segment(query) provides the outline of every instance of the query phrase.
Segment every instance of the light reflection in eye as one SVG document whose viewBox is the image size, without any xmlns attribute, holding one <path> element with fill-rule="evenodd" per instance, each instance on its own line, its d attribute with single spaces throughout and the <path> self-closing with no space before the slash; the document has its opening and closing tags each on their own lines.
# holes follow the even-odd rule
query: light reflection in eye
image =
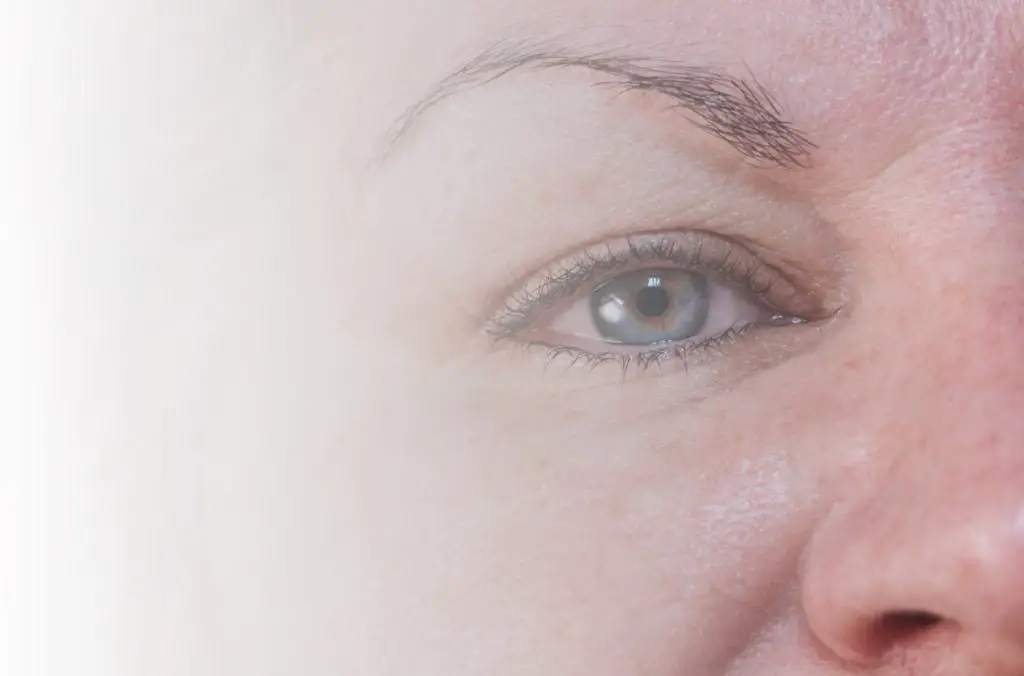
<svg viewBox="0 0 1024 676">
<path fill-rule="evenodd" d="M 609 324 L 616 324 L 624 320 L 627 315 L 627 311 L 625 307 L 625 302 L 620 298 L 611 297 L 607 299 L 599 305 L 598 314 L 603 321 Z"/>
</svg>

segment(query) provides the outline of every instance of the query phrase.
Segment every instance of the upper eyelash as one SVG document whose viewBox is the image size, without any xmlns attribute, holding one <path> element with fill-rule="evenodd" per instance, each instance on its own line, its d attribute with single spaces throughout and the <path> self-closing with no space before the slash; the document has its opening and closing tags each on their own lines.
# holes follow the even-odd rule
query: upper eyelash
<svg viewBox="0 0 1024 676">
<path fill-rule="evenodd" d="M 703 238 L 714 236 L 697 231 L 688 233 L 699 238 L 694 249 L 683 249 L 668 235 L 645 236 L 640 242 L 637 238 L 626 238 L 627 251 L 614 252 L 609 244 L 603 257 L 596 256 L 592 250 L 583 252 L 567 260 L 561 268 L 544 274 L 537 283 L 515 294 L 506 301 L 503 308 L 488 326 L 488 332 L 496 338 L 506 338 L 514 336 L 526 329 L 541 314 L 559 302 L 573 295 L 586 283 L 635 262 L 654 261 L 675 263 L 688 269 L 710 271 L 721 275 L 729 281 L 746 285 L 750 292 L 764 302 L 775 281 L 759 284 L 756 277 L 764 264 L 742 261 L 732 254 L 732 246 L 742 246 L 734 242 L 721 254 L 709 259 L 704 253 Z"/>
</svg>

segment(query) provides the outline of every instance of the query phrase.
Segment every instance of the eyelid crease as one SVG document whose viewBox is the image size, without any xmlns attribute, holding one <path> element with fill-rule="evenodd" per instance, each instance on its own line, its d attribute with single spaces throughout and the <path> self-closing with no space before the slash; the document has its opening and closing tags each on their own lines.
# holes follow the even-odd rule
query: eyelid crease
<svg viewBox="0 0 1024 676">
<path fill-rule="evenodd" d="M 555 263 L 546 270 L 520 286 L 520 290 L 510 295 L 487 324 L 487 333 L 498 339 L 518 337 L 537 322 L 541 316 L 563 301 L 574 296 L 584 285 L 597 282 L 612 272 L 623 271 L 634 265 L 641 270 L 645 264 L 670 263 L 679 267 L 720 276 L 723 281 L 741 285 L 772 310 L 801 319 L 822 319 L 828 314 L 810 294 L 805 294 L 785 272 L 770 265 L 737 241 L 704 231 L 690 230 L 634 235 L 621 239 L 617 250 L 614 242 L 589 248 Z"/>
</svg>

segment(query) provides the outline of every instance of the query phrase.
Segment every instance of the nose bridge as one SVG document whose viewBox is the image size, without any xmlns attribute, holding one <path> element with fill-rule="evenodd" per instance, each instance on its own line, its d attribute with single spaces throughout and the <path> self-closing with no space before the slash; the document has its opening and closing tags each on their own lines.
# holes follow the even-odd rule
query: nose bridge
<svg viewBox="0 0 1024 676">
<path fill-rule="evenodd" d="M 986 486 L 992 502 L 1000 492 L 1005 500 L 1024 502 L 1024 274 L 1007 268 L 1005 276 L 991 271 L 977 280 L 961 279 L 952 282 L 954 288 L 936 287 L 933 297 L 912 299 L 915 308 L 906 310 L 910 321 L 900 321 L 902 346 L 885 360 L 887 373 L 874 410 L 879 422 L 872 445 L 881 465 L 902 469 L 894 474 L 889 489 L 905 496 L 908 490 L 947 491 L 946 507 L 955 495 L 969 495 L 971 485 Z M 943 509 L 942 500 L 928 509 Z"/>
<path fill-rule="evenodd" d="M 941 300 L 926 311 L 941 315 L 941 321 L 922 318 L 914 330 L 917 339 L 909 339 L 902 369 L 904 383 L 897 388 L 903 392 L 899 408 L 910 418 L 924 418 L 912 424 L 925 423 L 931 429 L 942 430 L 943 444 L 976 445 L 980 433 L 986 437 L 1013 436 L 1024 437 L 1024 366 L 1024 284 L 988 290 L 976 288 L 977 299 L 968 290 L 956 294 L 956 300 L 945 303 Z"/>
<path fill-rule="evenodd" d="M 992 125 L 964 135 L 937 140 L 901 168 L 896 208 L 884 209 L 899 232 L 898 241 L 879 253 L 852 316 L 866 332 L 857 337 L 877 359 L 868 398 L 853 397 L 854 402 L 870 402 L 856 412 L 868 450 L 863 468 L 830 484 L 835 506 L 817 528 L 806 553 L 803 586 L 805 611 L 813 633 L 832 651 L 850 660 L 871 661 L 893 650 L 940 644 L 967 653 L 984 665 L 1006 664 L 1012 673 L 1024 673 L 1024 295 L 1024 160 L 1024 153 L 1011 159 L 999 143 L 1008 128 Z M 892 618 L 933 618 L 910 633 Z M 1013 142 L 1019 147 L 1024 140 L 1018 130 Z"/>
<path fill-rule="evenodd" d="M 902 352 L 891 357 L 893 375 L 875 411 L 880 423 L 870 441 L 878 469 L 873 485 L 863 489 L 859 501 L 871 504 L 865 512 L 881 511 L 872 518 L 892 525 L 909 539 L 933 537 L 927 544 L 929 551 L 952 547 L 944 556 L 971 555 L 978 548 L 987 546 L 983 539 L 997 520 L 1003 528 L 1021 511 L 1021 533 L 1024 537 L 1024 429 L 1024 278 L 1014 283 L 978 284 L 964 291 L 947 307 L 927 299 Z M 926 524 L 939 524 L 934 530 Z"/>
<path fill-rule="evenodd" d="M 946 428 L 946 434 L 980 433 L 984 421 L 1008 434 L 1024 435 L 1024 397 L 1024 151 L 1023 127 L 988 121 L 960 131 L 949 138 L 937 139 L 900 170 L 898 203 L 914 206 L 883 209 L 888 214 L 898 214 L 899 244 L 887 245 L 892 267 L 879 274 L 866 296 L 872 296 L 872 322 L 885 326 L 884 339 L 889 345 L 886 381 L 906 424 L 918 425 L 923 417 L 931 430 Z"/>
</svg>

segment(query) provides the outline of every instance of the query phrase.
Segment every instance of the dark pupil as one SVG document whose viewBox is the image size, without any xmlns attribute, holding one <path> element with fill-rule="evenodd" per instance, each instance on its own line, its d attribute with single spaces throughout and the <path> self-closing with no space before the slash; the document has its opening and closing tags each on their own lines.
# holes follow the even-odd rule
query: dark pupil
<svg viewBox="0 0 1024 676">
<path fill-rule="evenodd" d="M 669 309 L 670 301 L 669 295 L 661 286 L 649 286 L 642 289 L 636 294 L 635 301 L 636 309 L 645 316 L 651 318 L 661 316 Z"/>
</svg>

